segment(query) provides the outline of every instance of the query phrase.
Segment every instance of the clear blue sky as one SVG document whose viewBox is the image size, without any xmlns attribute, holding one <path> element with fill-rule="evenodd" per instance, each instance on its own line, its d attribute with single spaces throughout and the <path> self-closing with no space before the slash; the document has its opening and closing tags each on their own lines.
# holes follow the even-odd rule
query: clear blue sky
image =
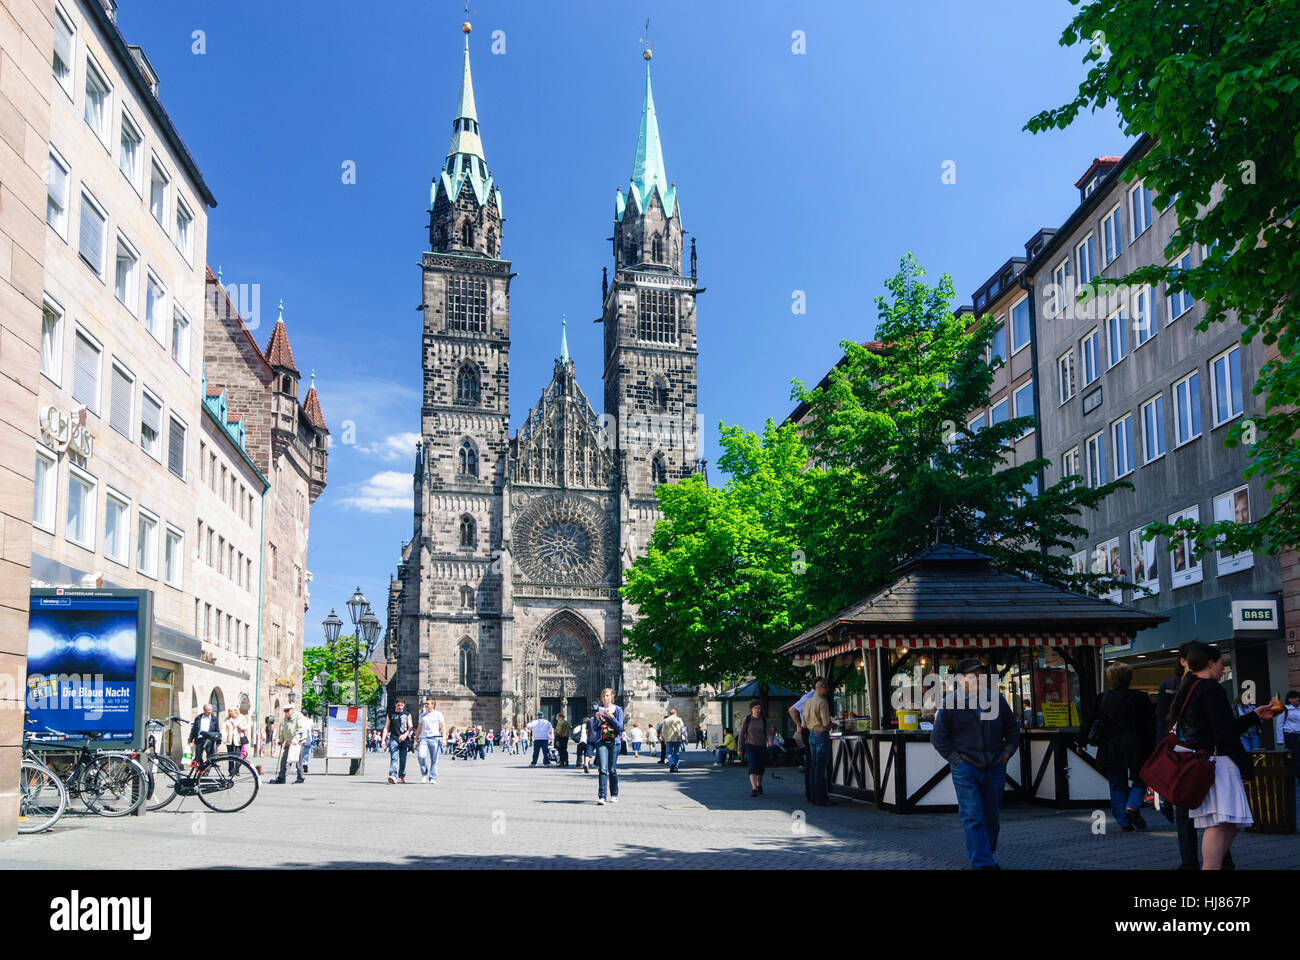
<svg viewBox="0 0 1300 960">
<path fill-rule="evenodd" d="M 1081 48 L 1063 49 L 1056 42 L 1073 9 L 1065 0 L 912 0 L 908 3 L 645 0 L 641 3 L 474 0 L 472 54 L 476 99 L 487 161 L 504 195 L 503 256 L 512 261 L 511 423 L 517 427 L 549 378 L 564 312 L 580 384 L 600 404 L 600 273 L 609 262 L 614 192 L 630 175 L 641 105 L 643 20 L 651 17 L 654 89 L 668 176 L 677 182 L 685 226 L 697 239 L 703 295 L 699 303 L 700 407 L 707 428 L 704 455 L 716 463 L 718 421 L 756 428 L 791 411 L 790 379 L 816 382 L 838 357 L 841 339 L 870 339 L 883 278 L 912 250 L 935 278 L 948 271 L 963 302 L 1041 226 L 1059 226 L 1078 202 L 1073 184 L 1095 155 L 1122 154 L 1128 145 L 1111 113 L 1085 116 L 1068 131 L 1032 136 L 1020 129 L 1033 112 L 1068 100 L 1082 75 Z M 208 262 L 230 282 L 261 284 L 262 327 L 253 334 L 263 344 L 281 296 L 296 360 L 305 377 L 312 370 L 333 437 L 327 489 L 312 512 L 309 566 L 315 576 L 307 633 L 359 583 L 381 613 L 401 542 L 411 536 L 410 477 L 420 397 L 420 253 L 427 249 L 428 187 L 447 150 L 460 73 L 462 4 L 449 0 L 388 3 L 225 0 L 220 4 L 120 0 L 119 25 L 129 43 L 142 45 L 160 75 L 160 96 L 220 202 L 209 215 Z M 807 315 L 790 313 L 795 290 L 806 292 Z M 342 183 L 343 162 L 356 162 L 356 185 Z M 941 183 L 942 164 L 956 163 L 956 184 Z M 341 444 L 345 420 L 355 422 L 356 444 Z M 192 54 L 194 30 L 205 31 L 206 53 Z M 504 31 L 505 53 L 491 54 L 492 34 Z M 791 52 L 796 29 L 806 35 L 806 54 Z"/>
</svg>

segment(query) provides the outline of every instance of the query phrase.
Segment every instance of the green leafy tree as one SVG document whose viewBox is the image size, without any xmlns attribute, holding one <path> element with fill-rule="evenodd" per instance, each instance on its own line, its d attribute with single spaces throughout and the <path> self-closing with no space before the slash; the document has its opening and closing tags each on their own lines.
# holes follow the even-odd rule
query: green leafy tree
<svg viewBox="0 0 1300 960">
<path fill-rule="evenodd" d="M 1234 314 L 1242 326 L 1245 344 L 1259 338 L 1279 351 L 1261 370 L 1252 390 L 1265 396 L 1265 415 L 1234 424 L 1224 440 L 1228 446 L 1247 445 L 1247 478 L 1260 474 L 1272 484 L 1270 508 L 1252 523 L 1153 524 L 1148 533 L 1177 537 L 1185 530 L 1201 549 L 1272 552 L 1300 542 L 1300 390 L 1300 236 L 1294 219 L 1300 203 L 1300 3 L 1295 0 L 1198 0 L 1193 4 L 1158 0 L 1070 0 L 1080 8 L 1062 34 L 1061 45 L 1086 44 L 1082 61 L 1090 67 L 1072 102 L 1036 115 L 1025 127 L 1033 132 L 1066 127 L 1083 111 L 1115 106 L 1127 135 L 1147 134 L 1154 139 L 1150 150 L 1131 165 L 1128 179 L 1145 179 L 1160 209 L 1173 205 L 1179 224 L 1165 252 L 1169 258 L 1196 244 L 1210 250 L 1203 263 L 1182 272 L 1163 266 L 1142 267 L 1115 283 L 1167 283 L 1172 291 L 1185 290 L 1206 305 L 1201 330 Z"/>
<path fill-rule="evenodd" d="M 302 703 L 303 710 L 310 716 L 320 717 L 327 705 L 353 704 L 353 652 L 357 646 L 354 636 L 340 636 L 332 651 L 328 646 L 305 647 L 303 653 L 303 667 L 304 687 Z M 380 682 L 369 663 L 362 661 L 359 672 L 360 707 L 374 706 L 378 705 Z M 315 693 L 312 680 L 323 671 L 327 676 L 319 696 Z"/>
</svg>

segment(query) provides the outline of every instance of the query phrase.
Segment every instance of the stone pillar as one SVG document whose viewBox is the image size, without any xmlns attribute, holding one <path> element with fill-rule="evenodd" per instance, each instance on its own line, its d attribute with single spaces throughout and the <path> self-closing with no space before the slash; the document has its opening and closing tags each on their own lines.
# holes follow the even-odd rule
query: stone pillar
<svg viewBox="0 0 1300 960">
<path fill-rule="evenodd" d="M 0 474 L 0 678 L 0 796 L 0 841 L 16 836 L 18 769 L 22 743 L 32 536 L 32 514 L 44 272 L 46 180 L 51 113 L 50 52 L 53 48 L 53 4 L 48 0 L 13 0 L 0 6 L 0 118 L 0 151 L 4 151 L 4 182 L 0 184 L 0 442 L 8 454 Z"/>
</svg>

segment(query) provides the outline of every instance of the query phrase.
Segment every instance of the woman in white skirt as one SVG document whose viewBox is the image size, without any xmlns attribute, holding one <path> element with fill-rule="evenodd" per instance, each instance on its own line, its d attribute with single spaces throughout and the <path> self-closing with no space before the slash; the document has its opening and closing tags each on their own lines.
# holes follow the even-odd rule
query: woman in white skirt
<svg viewBox="0 0 1300 960">
<path fill-rule="evenodd" d="M 1274 715 L 1266 705 L 1242 716 L 1236 716 L 1228 697 L 1220 684 L 1224 667 L 1219 649 L 1196 641 L 1188 646 L 1185 656 L 1188 669 L 1173 700 L 1167 724 L 1171 726 L 1177 721 L 1180 739 L 1189 747 L 1214 754 L 1215 779 L 1201 805 L 1189 812 L 1195 827 L 1202 830 L 1202 858 L 1204 870 L 1219 870 L 1239 828 L 1253 824 L 1242 778 L 1253 777 L 1252 761 L 1242 745 L 1241 732 Z"/>
</svg>

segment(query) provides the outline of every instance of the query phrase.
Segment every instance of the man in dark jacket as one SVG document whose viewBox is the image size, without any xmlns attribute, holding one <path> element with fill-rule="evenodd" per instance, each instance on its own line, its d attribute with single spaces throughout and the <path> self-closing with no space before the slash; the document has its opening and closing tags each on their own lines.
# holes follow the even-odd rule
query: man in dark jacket
<svg viewBox="0 0 1300 960">
<path fill-rule="evenodd" d="M 191 727 L 188 740 L 195 761 L 201 765 L 205 758 L 216 752 L 221 739 L 220 725 L 211 703 L 204 703 L 202 714 L 195 718 Z"/>
<path fill-rule="evenodd" d="M 1146 790 L 1139 773 L 1155 747 L 1155 709 L 1147 695 L 1130 689 L 1133 668 L 1125 662 L 1115 662 L 1106 668 L 1106 678 L 1110 689 L 1099 695 L 1094 711 L 1098 763 L 1109 781 L 1113 814 L 1122 830 L 1128 832 L 1147 827 L 1141 811 Z"/>
<path fill-rule="evenodd" d="M 999 835 L 999 811 L 1006 780 L 1006 764 L 1019 745 L 1019 725 L 1009 705 L 997 690 L 992 678 L 986 675 L 980 659 L 968 658 L 957 663 L 958 688 L 946 696 L 935 717 L 931 739 L 932 745 L 949 764 L 971 864 L 974 869 L 999 870 L 993 858 Z"/>
</svg>

